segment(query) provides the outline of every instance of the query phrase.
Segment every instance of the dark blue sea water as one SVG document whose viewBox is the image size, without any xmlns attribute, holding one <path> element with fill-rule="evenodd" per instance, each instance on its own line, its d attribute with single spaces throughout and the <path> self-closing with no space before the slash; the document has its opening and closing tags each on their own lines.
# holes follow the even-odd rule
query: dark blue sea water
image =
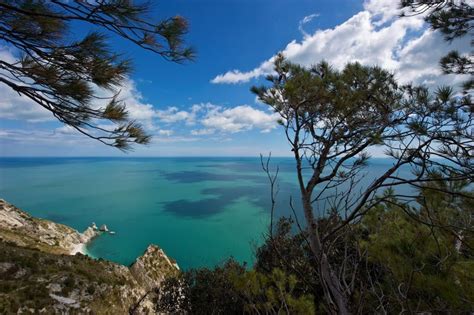
<svg viewBox="0 0 474 315">
<path fill-rule="evenodd" d="M 231 256 L 240 261 L 252 262 L 254 250 L 261 242 L 269 224 L 270 191 L 266 174 L 261 170 L 260 158 L 0 158 L 0 197 L 36 216 L 52 220 L 83 230 L 93 221 L 99 224 L 106 224 L 117 234 L 100 236 L 88 248 L 88 252 L 95 257 L 100 257 L 128 265 L 144 251 L 148 244 L 153 243 L 159 245 L 185 269 L 192 267 L 212 266 Z M 291 195 L 298 212 L 299 202 L 293 160 L 289 158 L 272 158 L 271 165 L 274 170 L 279 165 L 277 216 L 293 214 L 288 205 Z M 373 159 L 361 184 L 367 183 L 390 166 L 392 161 L 384 159 Z"/>
</svg>

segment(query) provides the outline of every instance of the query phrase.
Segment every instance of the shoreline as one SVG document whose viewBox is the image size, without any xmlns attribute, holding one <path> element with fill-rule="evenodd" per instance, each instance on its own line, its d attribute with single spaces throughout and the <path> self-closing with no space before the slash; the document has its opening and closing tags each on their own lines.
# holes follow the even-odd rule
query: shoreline
<svg viewBox="0 0 474 315">
<path fill-rule="evenodd" d="M 87 254 L 86 247 L 87 244 L 83 243 L 79 243 L 81 244 L 74 245 L 70 252 L 70 255 L 75 255 L 79 253 L 83 255 L 85 255 L 90 256 Z"/>
<path fill-rule="evenodd" d="M 80 243 L 76 244 L 75 243 L 70 251 L 70 255 L 75 255 L 79 253 L 93 258 L 94 257 L 90 255 L 87 250 L 87 245 L 97 237 L 101 235 L 104 232 L 97 229 L 94 222 L 92 225 L 87 228 L 84 232 L 80 233 L 78 231 L 80 238 Z"/>
</svg>

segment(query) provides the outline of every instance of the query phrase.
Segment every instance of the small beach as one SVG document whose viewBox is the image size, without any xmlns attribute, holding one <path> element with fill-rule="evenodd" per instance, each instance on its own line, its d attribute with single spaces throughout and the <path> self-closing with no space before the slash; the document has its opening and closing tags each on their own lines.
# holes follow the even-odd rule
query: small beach
<svg viewBox="0 0 474 315">
<path fill-rule="evenodd" d="M 86 246 L 87 245 L 82 243 L 74 246 L 70 253 L 70 255 L 75 255 L 79 253 L 85 255 L 87 255 Z"/>
</svg>

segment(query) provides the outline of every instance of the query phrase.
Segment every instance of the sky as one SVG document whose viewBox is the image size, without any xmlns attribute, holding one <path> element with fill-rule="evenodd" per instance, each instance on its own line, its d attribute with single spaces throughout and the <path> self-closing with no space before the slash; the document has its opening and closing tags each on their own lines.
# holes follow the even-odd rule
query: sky
<svg viewBox="0 0 474 315">
<path fill-rule="evenodd" d="M 291 152 L 283 133 L 276 123 L 277 117 L 267 106 L 259 102 L 250 91 L 251 86 L 265 83 L 264 77 L 272 72 L 272 58 L 281 51 L 289 60 L 307 66 L 326 60 L 336 68 L 340 69 L 349 62 L 357 61 L 367 65 L 379 65 L 394 73 L 401 83 L 423 84 L 433 89 L 442 84 L 459 84 L 465 77 L 440 74 L 438 63 L 441 56 L 453 49 L 470 52 L 469 40 L 456 40 L 451 43 L 444 42 L 442 35 L 429 29 L 421 16 L 399 19 L 398 0 L 176 0 L 171 1 L 156 1 L 150 16 L 157 19 L 178 15 L 185 17 L 190 24 L 189 34 L 184 38 L 197 52 L 196 61 L 183 64 L 171 63 L 120 38 L 110 36 L 109 43 L 112 48 L 133 60 L 134 70 L 118 89 L 133 119 L 138 120 L 153 137 L 148 146 L 135 146 L 133 152 L 125 153 L 87 138 L 56 121 L 51 114 L 23 96 L 16 94 L 0 83 L 0 156 L 251 156 L 271 153 L 275 156 L 289 156 Z M 0 60 L 15 60 L 19 54 L 0 41 Z M 75 25 L 70 29 L 71 37 L 79 37 L 89 30 L 83 25 Z"/>
</svg>

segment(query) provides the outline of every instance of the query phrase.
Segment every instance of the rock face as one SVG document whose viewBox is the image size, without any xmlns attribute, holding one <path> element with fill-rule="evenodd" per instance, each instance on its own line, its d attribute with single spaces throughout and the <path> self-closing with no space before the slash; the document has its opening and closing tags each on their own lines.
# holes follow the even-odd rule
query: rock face
<svg viewBox="0 0 474 315">
<path fill-rule="evenodd" d="M 149 245 L 143 255 L 137 258 L 135 262 L 131 265 L 130 270 L 139 283 L 148 290 L 157 287 L 167 277 L 171 275 L 177 275 L 179 272 L 179 268 L 176 262 L 167 257 L 163 250 L 155 245 Z"/>
<path fill-rule="evenodd" d="M 0 240 L 11 242 L 19 246 L 33 248 L 52 253 L 61 254 L 69 254 L 78 246 L 82 244 L 84 239 L 81 233 L 67 226 L 42 219 L 34 218 L 27 213 L 1 199 L 0 200 Z"/>
<path fill-rule="evenodd" d="M 82 234 L 68 226 L 47 220 L 32 217 L 27 213 L 0 198 L 0 240 L 11 242 L 19 246 L 34 248 L 51 253 L 62 254 L 75 254 L 81 251 L 82 247 L 101 233 L 89 226 Z"/>
<path fill-rule="evenodd" d="M 27 213 L 0 199 L 0 314 L 21 313 L 70 314 L 128 314 L 132 308 L 135 314 L 146 314 L 153 313 L 154 288 L 157 288 L 166 277 L 177 275 L 179 271 L 177 264 L 165 254 L 163 250 L 154 245 L 150 245 L 145 252 L 130 268 L 103 260 L 95 260 L 85 255 L 69 255 L 72 249 L 96 236 L 99 232 L 90 227 L 82 234 L 67 226 L 32 217 Z"/>
<path fill-rule="evenodd" d="M 91 241 L 91 240 L 99 235 L 98 231 L 91 226 L 90 225 L 81 235 L 81 242 L 83 243 L 87 243 Z"/>
</svg>

